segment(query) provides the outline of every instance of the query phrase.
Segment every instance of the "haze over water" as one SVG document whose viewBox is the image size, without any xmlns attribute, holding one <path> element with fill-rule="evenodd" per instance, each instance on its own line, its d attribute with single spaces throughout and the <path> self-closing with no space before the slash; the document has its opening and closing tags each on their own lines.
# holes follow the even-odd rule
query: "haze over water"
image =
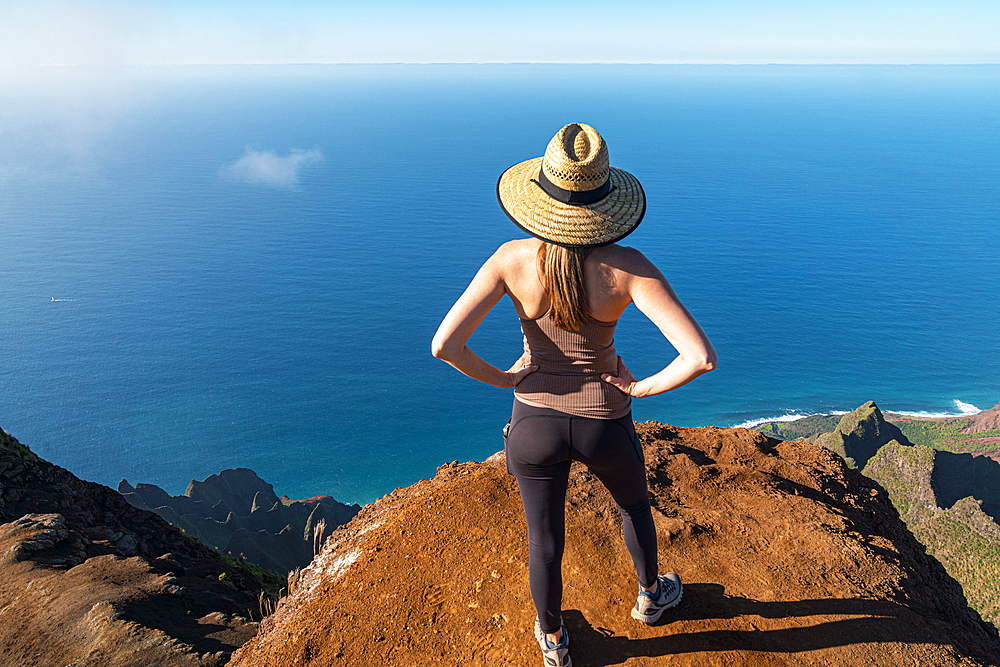
<svg viewBox="0 0 1000 667">
<path fill-rule="evenodd" d="M 329 66 L 140 68 L 101 74 L 51 67 L 37 81 L 4 83 L 10 101 L 0 114 L 0 425 L 42 456 L 86 479 L 113 485 L 121 478 L 159 484 L 172 493 L 225 467 L 249 467 L 293 498 L 328 493 L 345 502 L 363 502 L 429 475 L 446 460 L 483 459 L 502 447 L 500 429 L 509 415 L 511 393 L 478 384 L 429 356 L 429 343 L 437 324 L 479 266 L 502 241 L 521 236 L 495 203 L 495 179 L 510 164 L 541 154 L 552 135 L 567 122 L 589 122 L 608 140 L 612 163 L 638 176 L 648 196 L 647 217 L 628 241 L 658 264 L 719 350 L 719 369 L 674 393 L 634 402 L 634 417 L 685 425 L 733 425 L 782 415 L 851 410 L 871 398 L 884 410 L 960 414 L 1000 401 L 1000 192 L 1000 66 Z M 670 361 L 674 351 L 641 314 L 630 308 L 620 323 L 616 346 L 637 375 L 649 375 Z M 472 348 L 499 367 L 513 362 L 521 348 L 517 317 L 505 299 L 471 339 Z"/>
</svg>

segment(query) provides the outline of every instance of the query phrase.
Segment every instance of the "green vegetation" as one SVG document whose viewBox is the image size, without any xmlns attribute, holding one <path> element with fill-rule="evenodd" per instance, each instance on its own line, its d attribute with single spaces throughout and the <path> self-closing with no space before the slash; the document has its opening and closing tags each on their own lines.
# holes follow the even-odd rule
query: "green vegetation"
<svg viewBox="0 0 1000 667">
<path fill-rule="evenodd" d="M 1000 443 L 969 442 L 985 438 L 1000 438 L 1000 428 L 969 434 L 959 432 L 968 424 L 968 418 L 957 418 L 939 421 L 903 420 L 892 421 L 913 444 L 956 453 L 982 453 L 1000 456 Z"/>
<path fill-rule="evenodd" d="M 928 446 L 907 446 L 891 443 L 881 448 L 862 472 L 885 488 L 893 505 L 917 540 L 943 565 L 948 574 L 961 584 L 969 605 L 995 626 L 1000 626 L 1000 527 L 981 509 L 980 502 L 972 497 L 963 498 L 947 509 L 938 507 L 931 480 L 937 452 Z"/>
<path fill-rule="evenodd" d="M 28 447 L 22 444 L 4 430 L 0 430 L 0 457 L 19 458 L 29 460 L 39 460 L 39 457 L 32 452 Z"/>
<path fill-rule="evenodd" d="M 983 513 L 975 499 L 970 497 L 961 500 L 950 509 L 936 512 L 930 518 L 910 528 L 915 536 L 944 567 L 948 573 L 961 584 L 969 605 L 978 611 L 983 618 L 990 621 L 996 626 L 1000 625 L 1000 534 L 988 530 L 981 532 Z"/>
<path fill-rule="evenodd" d="M 840 417 L 828 415 L 815 415 L 788 422 L 769 422 L 759 425 L 753 428 L 773 438 L 781 440 L 790 440 L 803 439 L 810 440 L 819 434 L 833 431 L 840 422 Z"/>
<path fill-rule="evenodd" d="M 862 472 L 865 476 L 878 482 L 885 488 L 894 507 L 908 526 L 918 523 L 931 515 L 936 507 L 936 502 L 931 483 L 931 478 L 935 457 L 935 450 L 921 446 L 906 446 L 893 442 L 882 447 L 870 460 Z"/>
<path fill-rule="evenodd" d="M 877 405 L 873 401 L 869 401 L 853 411 L 843 415 L 834 431 L 816 436 L 813 441 L 841 455 L 852 468 L 863 468 L 882 446 L 895 442 L 904 445 L 910 444 L 899 428 L 885 420 Z"/>
<path fill-rule="evenodd" d="M 968 417 L 957 417 L 939 421 L 891 418 L 885 420 L 896 426 L 910 443 L 956 453 L 977 453 L 1000 457 L 1000 443 L 981 442 L 982 439 L 1000 438 L 1000 429 L 993 429 L 977 433 L 966 434 L 959 432 L 970 422 Z M 815 415 L 790 422 L 766 422 L 753 428 L 773 438 L 784 440 L 803 439 L 819 443 L 819 436 L 838 430 L 849 433 L 850 427 L 839 429 L 842 417 L 827 415 Z M 840 451 L 834 442 L 829 444 L 835 444 L 832 448 L 843 456 L 845 452 Z"/>
<path fill-rule="evenodd" d="M 843 417 L 816 416 L 787 423 L 769 423 L 755 427 L 768 436 L 783 439 L 803 438 L 837 451 L 853 468 L 855 456 L 864 468 L 863 474 L 879 483 L 886 489 L 892 503 L 913 535 L 962 587 L 970 606 L 995 626 L 1000 626 L 1000 527 L 982 509 L 980 501 L 971 496 L 963 498 L 947 509 L 939 507 L 932 481 L 938 450 L 960 454 L 983 453 L 1000 457 L 1000 428 L 966 435 L 960 431 L 971 421 L 967 418 L 939 420 L 885 419 L 874 403 L 869 402 Z"/>
<path fill-rule="evenodd" d="M 275 599 L 279 598 L 281 589 L 286 586 L 286 578 L 264 569 L 242 558 L 237 558 L 224 554 L 219 554 L 225 564 L 255 579 L 266 594 Z M 223 572 L 219 577 L 220 580 L 228 579 L 227 573 Z"/>
<path fill-rule="evenodd" d="M 218 576 L 218 581 L 228 581 L 240 588 L 247 589 L 252 588 L 252 581 L 269 596 L 276 599 L 280 597 L 280 592 L 286 584 L 286 579 L 278 574 L 262 568 L 241 557 L 237 558 L 220 552 L 217 548 L 211 547 L 198 538 L 181 531 L 183 537 L 203 546 L 219 556 L 223 570 Z"/>
</svg>

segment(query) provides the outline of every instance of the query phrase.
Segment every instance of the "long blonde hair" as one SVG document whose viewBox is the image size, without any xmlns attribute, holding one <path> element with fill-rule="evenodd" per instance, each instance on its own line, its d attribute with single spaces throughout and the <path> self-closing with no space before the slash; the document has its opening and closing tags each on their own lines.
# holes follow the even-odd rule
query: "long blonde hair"
<svg viewBox="0 0 1000 667">
<path fill-rule="evenodd" d="M 550 302 L 549 318 L 556 327 L 566 330 L 578 330 L 589 315 L 584 278 L 584 263 L 589 249 L 581 248 L 568 248 L 543 242 L 538 251 L 537 259 L 540 276 Z"/>
</svg>

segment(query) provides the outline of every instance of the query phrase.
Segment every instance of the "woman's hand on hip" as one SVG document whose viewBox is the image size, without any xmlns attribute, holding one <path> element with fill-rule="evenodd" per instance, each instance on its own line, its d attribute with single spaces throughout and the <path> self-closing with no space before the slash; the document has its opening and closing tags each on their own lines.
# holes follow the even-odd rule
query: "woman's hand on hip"
<svg viewBox="0 0 1000 667">
<path fill-rule="evenodd" d="M 506 373 L 511 387 L 515 387 L 529 374 L 538 369 L 537 365 L 530 364 L 530 359 L 527 351 L 516 361 Z"/>
<path fill-rule="evenodd" d="M 603 380 L 613 385 L 626 394 L 632 396 L 638 396 L 635 392 L 637 381 L 635 377 L 625 364 L 621 356 L 617 356 L 617 375 L 605 374 L 601 376 Z"/>
</svg>

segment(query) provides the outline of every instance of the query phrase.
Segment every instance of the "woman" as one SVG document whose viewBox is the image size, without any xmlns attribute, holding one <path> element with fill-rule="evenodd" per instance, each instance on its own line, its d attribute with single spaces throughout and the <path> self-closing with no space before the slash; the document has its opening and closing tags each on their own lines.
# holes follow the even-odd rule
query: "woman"
<svg viewBox="0 0 1000 667">
<path fill-rule="evenodd" d="M 637 250 L 615 244 L 638 227 L 646 208 L 643 190 L 633 175 L 609 165 L 608 150 L 601 136 L 588 125 L 570 124 L 551 140 L 543 157 L 516 164 L 501 175 L 497 188 L 500 205 L 515 224 L 534 238 L 511 241 L 501 246 L 482 268 L 442 322 L 432 342 L 432 353 L 468 376 L 501 388 L 515 387 L 512 416 L 504 435 L 507 466 L 518 482 L 529 532 L 529 584 L 536 611 L 535 633 L 547 666 L 571 666 L 567 634 L 561 620 L 561 563 L 564 541 L 564 505 L 571 460 L 583 461 L 610 491 L 621 513 L 626 544 L 636 570 L 640 591 L 631 616 L 650 625 L 681 599 L 682 587 L 676 573 L 658 574 L 656 535 L 650 508 L 642 450 L 631 419 L 631 398 L 660 394 L 683 385 L 716 366 L 716 353 L 708 338 L 677 298 L 661 272 Z M 614 351 L 613 336 L 618 318 L 632 302 L 660 329 L 679 355 L 657 374 L 637 380 Z M 473 332 L 504 295 L 509 296 L 520 318 L 524 339 L 524 355 L 506 372 L 478 357 L 466 344 Z"/>
</svg>

